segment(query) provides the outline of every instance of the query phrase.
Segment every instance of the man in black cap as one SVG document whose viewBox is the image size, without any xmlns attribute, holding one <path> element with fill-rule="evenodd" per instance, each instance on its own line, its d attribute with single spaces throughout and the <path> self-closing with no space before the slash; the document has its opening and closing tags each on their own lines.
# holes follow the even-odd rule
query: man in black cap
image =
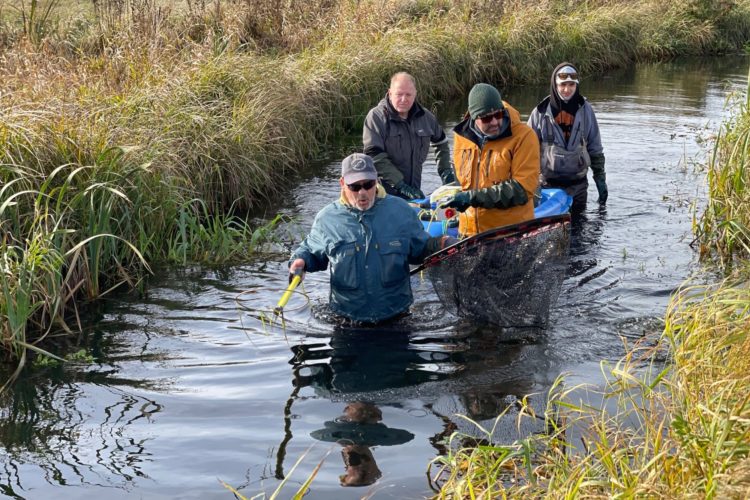
<svg viewBox="0 0 750 500">
<path fill-rule="evenodd" d="M 428 255 L 456 241 L 446 236 L 431 238 L 424 228 L 415 211 L 402 199 L 388 195 L 378 181 L 378 175 L 372 158 L 364 154 L 354 153 L 343 160 L 340 198 L 322 209 L 316 216 L 309 234 L 291 256 L 289 270 L 292 275 L 325 270 L 330 264 L 330 309 L 336 314 L 358 323 L 378 323 L 401 316 L 406 312 L 413 301 L 409 264 L 419 264 Z"/>
</svg>

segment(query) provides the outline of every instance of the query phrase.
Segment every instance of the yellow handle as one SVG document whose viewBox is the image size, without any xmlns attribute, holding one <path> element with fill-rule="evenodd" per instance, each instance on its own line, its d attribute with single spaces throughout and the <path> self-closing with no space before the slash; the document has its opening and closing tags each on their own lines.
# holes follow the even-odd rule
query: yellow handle
<svg viewBox="0 0 750 500">
<path fill-rule="evenodd" d="M 290 298 L 293 291 L 297 287 L 301 280 L 301 275 L 297 274 L 293 278 L 291 282 L 286 290 L 280 299 L 277 304 L 276 310 L 281 310 L 286 305 Z"/>
</svg>

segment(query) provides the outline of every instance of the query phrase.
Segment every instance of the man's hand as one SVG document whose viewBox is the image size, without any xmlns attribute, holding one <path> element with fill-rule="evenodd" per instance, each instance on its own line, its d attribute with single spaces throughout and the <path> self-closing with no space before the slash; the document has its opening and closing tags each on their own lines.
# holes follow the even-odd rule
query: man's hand
<svg viewBox="0 0 750 500">
<path fill-rule="evenodd" d="M 289 270 L 289 282 L 291 282 L 294 276 L 299 275 L 300 277 L 300 281 L 304 281 L 304 275 L 305 263 L 304 259 L 298 258 L 290 263 Z"/>
<path fill-rule="evenodd" d="M 472 195 L 471 191 L 461 191 L 453 196 L 443 203 L 442 202 L 441 207 L 446 208 L 454 208 L 460 212 L 463 212 L 471 206 L 471 201 Z"/>
<path fill-rule="evenodd" d="M 453 245 L 459 242 L 460 240 L 451 236 L 446 235 L 442 237 L 441 244 L 441 250 L 448 247 Z"/>
<path fill-rule="evenodd" d="M 402 198 L 403 197 L 410 200 L 417 199 L 424 199 L 425 197 L 424 193 L 419 189 L 412 186 L 402 181 L 398 181 L 400 182 L 393 188 L 401 194 Z"/>
</svg>

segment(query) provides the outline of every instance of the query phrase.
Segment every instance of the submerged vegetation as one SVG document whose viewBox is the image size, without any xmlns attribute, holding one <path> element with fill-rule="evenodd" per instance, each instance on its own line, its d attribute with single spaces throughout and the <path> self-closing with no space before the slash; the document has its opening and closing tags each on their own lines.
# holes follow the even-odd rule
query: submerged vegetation
<svg viewBox="0 0 750 500">
<path fill-rule="evenodd" d="M 627 355 L 614 367 L 602 362 L 603 388 L 599 390 L 581 386 L 565 389 L 560 381 L 551 390 L 544 419 L 547 432 L 507 446 L 453 446 L 447 454 L 435 459 L 429 470 L 438 492 L 436 498 L 666 498 L 747 498 L 750 487 L 750 287 L 750 246 L 748 186 L 750 171 L 750 80 L 745 98 L 732 108 L 735 112 L 723 126 L 707 169 L 710 201 L 695 226 L 704 261 L 724 272 L 726 278 L 714 286 L 692 284 L 676 293 L 666 314 L 665 328 L 659 339 L 646 338 L 641 344 L 629 347 Z M 527 406 L 520 418 L 535 417 Z M 461 435 L 453 435 L 452 442 L 460 443 Z"/>
</svg>

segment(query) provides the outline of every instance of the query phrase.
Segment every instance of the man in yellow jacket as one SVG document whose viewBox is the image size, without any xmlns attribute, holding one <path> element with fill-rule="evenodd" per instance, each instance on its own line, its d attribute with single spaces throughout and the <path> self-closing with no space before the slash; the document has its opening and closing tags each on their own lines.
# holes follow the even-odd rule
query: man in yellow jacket
<svg viewBox="0 0 750 500">
<path fill-rule="evenodd" d="M 480 82 L 471 89 L 468 99 L 468 112 L 464 120 L 455 127 L 453 159 L 455 171 L 462 190 L 442 205 L 461 211 L 459 218 L 459 235 L 471 236 L 489 229 L 534 219 L 533 195 L 538 186 L 540 171 L 540 149 L 538 139 L 534 131 L 520 120 L 519 112 L 501 99 L 500 92 L 491 85 Z"/>
</svg>

